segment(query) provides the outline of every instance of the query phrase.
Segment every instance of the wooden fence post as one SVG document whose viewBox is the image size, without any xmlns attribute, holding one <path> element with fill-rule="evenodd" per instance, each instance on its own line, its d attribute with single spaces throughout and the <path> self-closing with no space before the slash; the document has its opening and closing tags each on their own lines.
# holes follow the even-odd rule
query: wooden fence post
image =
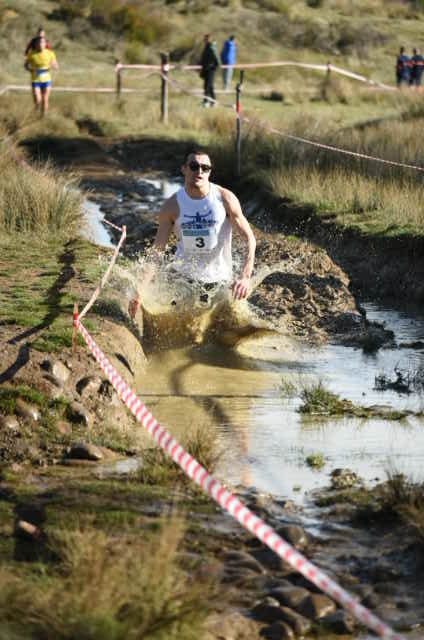
<svg viewBox="0 0 424 640">
<path fill-rule="evenodd" d="M 236 86 L 236 158 L 237 164 L 236 168 L 238 177 L 241 173 L 241 120 L 240 116 L 241 112 L 241 108 L 240 97 L 244 74 L 244 70 L 240 70 L 240 74 L 239 81 Z"/>
<path fill-rule="evenodd" d="M 168 123 L 168 79 L 169 65 L 169 54 L 161 52 L 160 54 L 161 60 L 161 120 L 164 124 Z"/>
<path fill-rule="evenodd" d="M 328 100 L 328 91 L 330 87 L 331 79 L 331 63 L 327 61 L 327 69 L 325 78 L 322 85 L 322 99 L 326 101 Z"/>
</svg>

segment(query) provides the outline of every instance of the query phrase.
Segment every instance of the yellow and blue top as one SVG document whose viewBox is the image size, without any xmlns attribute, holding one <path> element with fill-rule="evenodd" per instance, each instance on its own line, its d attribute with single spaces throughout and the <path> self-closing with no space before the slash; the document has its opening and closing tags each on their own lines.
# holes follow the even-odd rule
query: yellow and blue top
<svg viewBox="0 0 424 640">
<path fill-rule="evenodd" d="M 32 49 L 27 53 L 27 66 L 31 72 L 31 78 L 32 82 L 47 82 L 51 81 L 50 64 L 57 59 L 52 50 L 46 48 L 41 51 L 39 51 Z"/>
</svg>

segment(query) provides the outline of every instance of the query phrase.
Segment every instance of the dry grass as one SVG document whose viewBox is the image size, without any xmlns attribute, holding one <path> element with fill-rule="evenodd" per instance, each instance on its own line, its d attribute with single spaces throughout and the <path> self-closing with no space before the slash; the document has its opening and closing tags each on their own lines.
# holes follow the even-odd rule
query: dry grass
<svg viewBox="0 0 424 640">
<path fill-rule="evenodd" d="M 24 232 L 40 233 L 51 232 L 63 232 L 67 234 L 72 233 L 80 219 L 81 195 L 72 189 L 69 177 L 48 166 L 33 167 L 28 164 L 19 153 L 11 141 L 7 139 L 0 144 L 0 230 L 7 233 Z"/>
<path fill-rule="evenodd" d="M 70 532 L 62 531 L 52 535 L 52 552 L 60 558 L 54 568 L 37 576 L 3 566 L 0 570 L 0 636 L 25 640 L 31 638 L 65 640 L 127 640 L 133 638 L 149 638 L 153 640 L 188 639 L 197 640 L 202 637 L 203 625 L 209 606 L 207 599 L 211 592 L 206 583 L 194 585 L 178 566 L 176 556 L 181 536 L 181 526 L 175 521 L 169 523 L 160 534 L 149 541 L 141 539 L 112 538 L 102 532 L 89 529 Z"/>
<path fill-rule="evenodd" d="M 140 482 L 148 484 L 164 484 L 175 483 L 175 481 L 185 481 L 189 479 L 176 463 L 161 449 L 157 447 L 145 449 L 142 456 L 142 464 L 140 468 L 136 473 L 136 477 Z M 186 433 L 181 443 L 185 450 L 189 452 L 200 464 L 210 472 L 212 472 L 218 463 L 221 453 L 217 448 L 215 432 L 205 427 L 198 427 Z"/>
</svg>

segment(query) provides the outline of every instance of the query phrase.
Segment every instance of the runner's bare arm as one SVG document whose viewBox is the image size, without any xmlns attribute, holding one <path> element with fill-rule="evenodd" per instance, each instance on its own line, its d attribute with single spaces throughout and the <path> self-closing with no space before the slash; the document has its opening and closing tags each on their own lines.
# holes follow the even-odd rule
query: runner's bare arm
<svg viewBox="0 0 424 640">
<path fill-rule="evenodd" d="M 239 276 L 234 280 L 232 288 L 233 290 L 233 295 L 235 299 L 242 299 L 247 297 L 249 288 L 251 275 L 253 270 L 256 245 L 256 240 L 252 230 L 247 220 L 242 211 L 240 203 L 237 197 L 229 190 L 221 188 L 222 197 L 225 209 L 233 227 L 246 241 L 247 249 L 245 259 Z"/>
<path fill-rule="evenodd" d="M 165 201 L 160 210 L 158 216 L 158 228 L 152 249 L 142 273 L 143 285 L 149 284 L 155 274 L 157 264 L 165 248 L 172 230 L 178 212 L 177 197 L 173 196 Z M 136 294 L 130 301 L 128 310 L 130 316 L 133 320 L 140 305 L 140 296 L 138 290 Z"/>
</svg>

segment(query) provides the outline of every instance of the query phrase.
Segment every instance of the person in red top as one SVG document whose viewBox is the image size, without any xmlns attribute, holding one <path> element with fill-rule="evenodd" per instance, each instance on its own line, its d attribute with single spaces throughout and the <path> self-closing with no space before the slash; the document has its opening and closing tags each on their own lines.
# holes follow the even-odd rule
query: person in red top
<svg viewBox="0 0 424 640">
<path fill-rule="evenodd" d="M 28 43 L 25 49 L 24 55 L 27 56 L 30 50 L 35 49 L 35 47 L 39 38 L 43 38 L 45 39 L 45 32 L 44 27 L 40 26 L 37 31 L 37 35 L 32 38 Z M 45 48 L 50 49 L 50 45 L 49 41 L 45 40 L 45 44 Z"/>
</svg>

